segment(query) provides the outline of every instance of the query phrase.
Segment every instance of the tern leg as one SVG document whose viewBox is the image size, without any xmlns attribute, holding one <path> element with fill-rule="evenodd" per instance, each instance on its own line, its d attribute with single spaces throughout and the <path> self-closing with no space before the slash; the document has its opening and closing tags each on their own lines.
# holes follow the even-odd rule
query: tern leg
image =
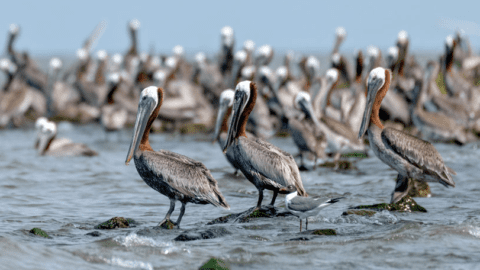
<svg viewBox="0 0 480 270">
<path fill-rule="evenodd" d="M 182 204 L 179 216 L 175 224 L 179 227 L 179 225 L 184 214 L 185 213 L 186 203 L 181 202 L 183 203 Z"/>
<path fill-rule="evenodd" d="M 174 199 L 170 199 L 170 208 L 165 217 L 157 226 L 159 226 L 165 222 L 165 221 L 170 220 L 170 217 L 173 211 L 174 211 L 175 205 L 175 201 Z"/>
<path fill-rule="evenodd" d="M 317 165 L 317 161 L 318 157 L 316 153 L 314 155 L 314 161 L 313 170 L 315 170 Z"/>
<path fill-rule="evenodd" d="M 271 207 L 274 207 L 274 205 L 276 198 L 278 194 L 278 190 L 274 190 L 273 192 L 273 196 L 272 200 L 270 204 Z"/>
<path fill-rule="evenodd" d="M 410 188 L 409 185 L 408 177 L 398 174 L 396 181 L 396 184 L 395 189 L 392 194 L 391 203 L 396 203 L 402 199 L 408 192 Z"/>
<path fill-rule="evenodd" d="M 302 219 L 300 217 L 300 233 L 302 230 Z"/>
</svg>

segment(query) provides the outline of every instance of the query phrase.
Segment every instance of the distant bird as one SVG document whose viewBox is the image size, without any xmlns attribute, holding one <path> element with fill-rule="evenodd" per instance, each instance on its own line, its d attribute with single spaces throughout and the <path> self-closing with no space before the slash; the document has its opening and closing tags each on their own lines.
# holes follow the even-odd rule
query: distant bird
<svg viewBox="0 0 480 270">
<path fill-rule="evenodd" d="M 263 198 L 263 190 L 268 189 L 273 191 L 273 197 L 270 206 L 273 207 L 279 191 L 293 184 L 301 196 L 307 196 L 303 186 L 300 174 L 297 166 L 293 158 L 290 154 L 271 144 L 261 139 L 256 139 L 248 138 L 246 134 L 246 127 L 249 116 L 255 105 L 257 98 L 257 89 L 255 84 L 250 81 L 242 81 L 236 86 L 233 108 L 233 115 L 231 119 L 227 136 L 227 140 L 223 148 L 223 152 L 233 151 L 236 162 L 240 165 L 240 169 L 247 179 L 258 188 L 259 196 L 258 201 L 255 209 L 260 209 Z"/>
<path fill-rule="evenodd" d="M 411 178 L 427 182 L 438 182 L 447 187 L 455 185 L 451 175 L 457 174 L 445 165 L 441 156 L 432 144 L 395 129 L 391 128 L 385 128 L 381 122 L 379 116 L 380 105 L 390 86 L 391 78 L 391 71 L 380 67 L 371 71 L 367 82 L 368 86 L 367 93 L 367 101 L 361 126 L 358 136 L 360 139 L 368 130 L 368 138 L 372 149 L 377 157 L 382 161 L 398 172 L 395 189 L 392 195 L 391 203 L 395 203 L 401 200 L 409 191 L 408 179 Z"/>
<path fill-rule="evenodd" d="M 57 128 L 55 122 L 41 120 L 36 122 L 40 127 L 40 131 L 38 137 L 38 145 L 37 150 L 39 155 L 44 156 L 44 155 L 55 156 L 97 156 L 98 154 L 96 151 L 92 150 L 84 144 L 80 143 L 75 143 L 68 139 L 62 138 L 56 139 L 57 132 Z"/>
<path fill-rule="evenodd" d="M 301 159 L 301 164 L 300 169 L 305 168 L 304 161 L 304 154 L 312 154 L 314 157 L 314 164 L 313 169 L 315 169 L 317 161 L 317 158 L 325 158 L 325 148 L 327 144 L 326 138 L 321 132 L 319 128 L 320 124 L 315 116 L 311 102 L 310 95 L 307 93 L 302 91 L 297 94 L 294 102 L 296 111 L 291 113 L 292 115 L 288 117 L 289 131 L 295 144 L 299 150 Z"/>
<path fill-rule="evenodd" d="M 299 218 L 300 222 L 300 233 L 302 230 L 302 219 L 306 219 L 306 230 L 308 230 L 308 217 L 318 215 L 321 209 L 339 201 L 345 197 L 341 197 L 327 200 L 328 201 L 322 201 L 318 199 L 314 199 L 310 197 L 303 197 L 299 196 L 294 186 L 290 186 L 286 189 L 292 193 L 287 194 L 285 198 L 285 203 L 287 210 Z"/>
<path fill-rule="evenodd" d="M 206 204 L 210 203 L 215 206 L 220 206 L 229 210 L 229 206 L 218 188 L 216 181 L 204 164 L 182 155 L 172 152 L 166 150 L 154 151 L 150 145 L 149 140 L 150 129 L 154 120 L 156 119 L 163 101 L 164 93 L 162 88 L 151 86 L 144 89 L 141 94 L 131 143 L 129 147 L 125 164 L 128 165 L 131 159 L 134 159 L 137 171 L 147 185 L 166 196 L 170 199 L 170 208 L 164 219 L 158 225 L 170 219 L 170 215 L 174 211 L 176 199 L 182 203 L 180 214 L 177 220 L 174 224 L 179 226 L 187 203 Z"/>
</svg>

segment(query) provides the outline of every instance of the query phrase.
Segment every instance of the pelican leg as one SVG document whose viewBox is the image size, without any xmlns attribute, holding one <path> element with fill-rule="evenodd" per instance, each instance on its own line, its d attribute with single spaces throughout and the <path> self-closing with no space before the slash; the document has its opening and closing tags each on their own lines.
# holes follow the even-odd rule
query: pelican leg
<svg viewBox="0 0 480 270">
<path fill-rule="evenodd" d="M 315 152 L 314 157 L 314 161 L 313 170 L 315 170 L 317 165 L 317 162 L 318 156 Z"/>
<path fill-rule="evenodd" d="M 335 167 L 334 165 L 334 170 L 338 170 L 339 166 L 339 160 L 341 156 L 341 153 L 339 152 L 337 152 L 334 157 L 334 161 Z"/>
<path fill-rule="evenodd" d="M 238 169 L 235 169 L 234 176 L 238 176 Z"/>
<path fill-rule="evenodd" d="M 306 232 L 308 229 L 308 216 L 306 219 Z"/>
<path fill-rule="evenodd" d="M 278 190 L 274 190 L 273 193 L 272 202 L 271 200 L 270 206 L 273 207 L 274 207 L 274 205 L 276 198 L 278 194 Z"/>
<path fill-rule="evenodd" d="M 300 232 L 302 232 L 302 220 L 300 217 Z"/>
<path fill-rule="evenodd" d="M 261 208 L 261 204 L 263 200 L 263 189 L 259 189 L 258 192 L 259 190 L 259 196 L 256 208 L 255 207 L 254 212 L 255 210 L 259 210 Z"/>
<path fill-rule="evenodd" d="M 408 192 L 410 188 L 409 186 L 409 182 L 408 177 L 398 174 L 396 181 L 396 184 L 395 189 L 392 194 L 391 203 L 396 203 L 402 199 Z"/>
<path fill-rule="evenodd" d="M 182 204 L 179 216 L 176 222 L 175 221 L 175 225 L 179 227 L 179 225 L 184 214 L 185 213 L 186 203 L 181 202 L 183 203 Z"/>
<path fill-rule="evenodd" d="M 175 205 L 175 201 L 174 199 L 170 199 L 170 208 L 165 217 L 157 226 L 161 226 L 162 224 L 168 220 L 170 220 L 170 217 L 173 211 L 174 211 Z"/>
</svg>

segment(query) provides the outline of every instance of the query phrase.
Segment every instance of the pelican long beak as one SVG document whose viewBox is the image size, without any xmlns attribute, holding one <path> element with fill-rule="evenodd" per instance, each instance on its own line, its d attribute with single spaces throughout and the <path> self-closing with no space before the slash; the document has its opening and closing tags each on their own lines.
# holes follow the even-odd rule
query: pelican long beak
<svg viewBox="0 0 480 270">
<path fill-rule="evenodd" d="M 233 115 L 231 120 L 230 123 L 228 131 L 227 138 L 225 145 L 223 148 L 223 153 L 227 153 L 226 152 L 228 148 L 232 143 L 234 139 L 238 132 L 238 128 L 239 122 L 240 119 L 247 102 L 248 102 L 248 98 L 246 94 L 242 91 L 236 91 L 235 94 L 233 108 Z"/>
<path fill-rule="evenodd" d="M 53 134 L 48 132 L 40 132 L 37 137 L 37 142 L 36 142 L 38 154 L 40 155 L 44 155 L 47 149 L 46 149 L 48 144 L 51 139 Z"/>
<path fill-rule="evenodd" d="M 319 127 L 320 125 L 319 121 L 318 120 L 315 116 L 315 115 L 312 104 L 305 99 L 301 99 L 298 103 L 304 113 L 308 115 L 313 121 L 316 126 Z"/>
<path fill-rule="evenodd" d="M 140 101 L 138 107 L 137 115 L 132 139 L 128 152 L 125 164 L 128 165 L 134 154 L 137 151 L 142 138 L 145 131 L 146 126 L 150 117 L 156 106 L 156 102 L 152 98 L 144 96 Z"/>
<path fill-rule="evenodd" d="M 213 143 L 215 143 L 220 135 L 220 130 L 227 111 L 228 110 L 229 100 L 223 100 L 222 102 L 221 100 L 220 106 L 218 112 L 216 121 L 215 126 L 214 138 Z"/>
<path fill-rule="evenodd" d="M 359 139 L 364 135 L 369 126 L 372 112 L 373 105 L 375 101 L 376 95 L 378 91 L 381 87 L 383 84 L 381 80 L 373 80 L 368 82 L 367 89 L 367 98 L 366 105 L 361 125 L 358 136 Z"/>
</svg>

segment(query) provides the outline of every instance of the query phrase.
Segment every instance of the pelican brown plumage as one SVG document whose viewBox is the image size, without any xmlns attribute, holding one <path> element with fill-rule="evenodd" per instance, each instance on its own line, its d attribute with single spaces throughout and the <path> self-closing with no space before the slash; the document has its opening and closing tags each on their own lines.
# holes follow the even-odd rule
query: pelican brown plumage
<svg viewBox="0 0 480 270">
<path fill-rule="evenodd" d="M 290 185 L 295 186 L 300 196 L 307 196 L 301 178 L 298 168 L 293 158 L 290 154 L 271 144 L 261 139 L 252 139 L 247 137 L 246 132 L 246 127 L 248 118 L 254 107 L 257 99 L 257 88 L 254 82 L 248 81 L 242 81 L 236 86 L 233 108 L 233 115 L 231 119 L 227 136 L 227 140 L 223 148 L 225 154 L 228 150 L 233 151 L 236 162 L 238 163 L 241 171 L 250 182 L 255 185 L 259 192 L 259 198 L 255 209 L 260 209 L 263 198 L 263 190 L 268 189 L 273 191 L 273 197 L 270 206 L 274 205 L 278 193 L 283 191 Z"/>
<path fill-rule="evenodd" d="M 170 199 L 170 208 L 165 218 L 159 225 L 165 221 L 170 220 L 170 216 L 174 209 L 176 200 L 179 200 L 182 204 L 180 215 L 175 223 L 178 227 L 185 212 L 185 207 L 187 203 L 205 204 L 209 203 L 215 206 L 220 206 L 229 210 L 229 206 L 218 188 L 216 181 L 204 164 L 182 155 L 166 150 L 154 151 L 149 142 L 149 137 L 150 129 L 160 110 L 163 101 L 164 89 L 152 86 L 146 88 L 142 91 L 138 107 L 138 111 L 133 133 L 132 140 L 127 154 L 126 165 L 128 165 L 131 159 L 134 159 L 137 171 L 146 184 L 155 190 L 166 196 Z"/>
<path fill-rule="evenodd" d="M 392 128 L 385 128 L 381 122 L 379 116 L 379 112 L 381 103 L 387 92 L 390 86 L 391 78 L 391 71 L 380 67 L 371 71 L 367 83 L 367 102 L 360 130 L 358 136 L 360 139 L 368 130 L 368 136 L 371 147 L 378 158 L 385 163 L 398 172 L 395 189 L 392 195 L 391 203 L 396 203 L 406 195 L 409 191 L 408 178 L 414 178 L 422 181 L 431 182 L 438 182 L 447 187 L 455 185 L 451 175 L 456 173 L 445 165 L 441 156 L 432 144 L 403 132 Z"/>
</svg>

